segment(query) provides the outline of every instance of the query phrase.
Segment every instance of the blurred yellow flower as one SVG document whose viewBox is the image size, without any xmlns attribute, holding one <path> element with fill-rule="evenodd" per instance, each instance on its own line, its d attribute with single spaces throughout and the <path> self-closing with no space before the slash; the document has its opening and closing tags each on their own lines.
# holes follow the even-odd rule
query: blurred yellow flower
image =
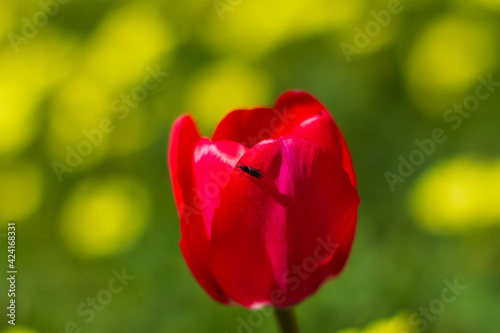
<svg viewBox="0 0 500 333">
<path fill-rule="evenodd" d="M 64 241 L 69 249 L 78 256 L 91 258 L 109 256 L 125 249 L 137 240 L 145 226 L 149 213 L 150 206 L 149 195 L 144 185 L 140 182 L 129 177 L 114 177 L 100 181 L 96 179 L 85 179 L 74 187 L 63 204 L 61 218 L 61 233 Z"/>
<path fill-rule="evenodd" d="M 496 10 L 500 10 L 500 0 L 458 0 L 461 2 L 468 2 L 470 5 L 475 6 L 481 6 L 487 9 Z"/>
<path fill-rule="evenodd" d="M 411 96 L 423 111 L 436 116 L 440 116 L 444 110 L 460 98 L 476 82 L 479 75 L 488 73 L 494 66 L 497 60 L 497 46 L 495 30 L 496 28 L 486 22 L 472 20 L 456 15 L 441 18 L 429 26 L 422 34 L 411 49 L 406 67 L 407 83 Z"/>
<path fill-rule="evenodd" d="M 208 68 L 202 71 L 195 76 L 185 98 L 185 110 L 193 114 L 196 119 L 200 121 L 200 126 L 204 129 L 213 131 L 220 120 L 230 111 L 240 108 L 246 108 L 256 107 L 268 104 L 269 93 L 271 84 L 269 78 L 264 74 L 253 68 L 230 62 L 224 62 Z"/>
<path fill-rule="evenodd" d="M 500 160 L 488 161 L 477 160 L 469 156 L 460 156 L 450 160 L 446 160 L 427 171 L 415 184 L 410 194 L 410 208 L 418 223 L 426 229 L 436 232 L 463 232 L 468 230 L 488 227 L 500 224 Z"/>
<path fill-rule="evenodd" d="M 360 0 L 347 1 L 337 0 L 314 0 L 306 2 L 274 1 L 257 0 L 247 1 L 238 1 L 218 0 L 214 2 L 213 14 L 208 25 L 208 30 L 202 36 L 207 46 L 228 54 L 236 54 L 240 56 L 251 58 L 261 56 L 273 50 L 289 40 L 312 35 L 341 27 L 351 27 L 354 21 L 362 14 L 364 7 L 364 1 Z"/>
<path fill-rule="evenodd" d="M 357 329 L 353 328 L 349 329 L 345 329 L 336 333 L 416 333 L 415 328 L 411 326 L 408 319 L 408 315 L 402 313 L 397 315 L 392 318 L 386 319 L 381 319 L 374 322 L 370 324 L 364 329 Z"/>
<path fill-rule="evenodd" d="M 16 326 L 3 329 L 0 333 L 38 333 L 38 331 L 30 328 L 18 325 L 16 325 Z"/>
<path fill-rule="evenodd" d="M 38 133 L 41 122 L 41 109 L 39 104 L 53 88 L 63 80 L 67 74 L 70 65 L 64 60 L 73 47 L 72 41 L 55 34 L 48 29 L 47 32 L 30 41 L 25 51 L 16 53 L 9 47 L 0 50 L 0 99 L 0 132 L 2 136 L 0 143 L 0 156 L 15 156 L 24 150 L 32 141 Z"/>
<path fill-rule="evenodd" d="M 50 118 L 49 151 L 52 158 L 62 164 L 67 157 L 67 145 L 73 149 L 85 138 L 81 131 L 97 128 L 102 120 L 108 118 L 112 119 L 119 104 L 124 99 L 129 98 L 132 89 L 141 85 L 146 75 L 157 67 L 161 57 L 173 49 L 176 41 L 164 19 L 159 14 L 153 4 L 133 2 L 109 14 L 89 39 L 75 63 L 79 63 L 72 78 L 56 92 Z M 106 135 L 94 150 L 75 171 L 82 172 L 102 160 L 108 153 L 110 142 L 110 136 Z M 137 143 L 141 148 L 149 141 L 138 136 Z M 122 152 L 129 153 L 128 146 L 120 146 L 116 154 Z M 127 128 L 139 132 L 142 128 L 129 123 Z M 161 66 L 167 62 L 164 58 Z M 166 67 L 159 69 L 165 71 Z"/>
<path fill-rule="evenodd" d="M 44 183 L 43 175 L 39 167 L 36 165 L 25 162 L 15 162 L 5 167 L 0 168 L 0 177 L 1 181 L 0 192 L 0 220 L 7 222 L 11 220 L 21 221 L 27 218 L 37 211 L 40 206 L 42 199 Z"/>
</svg>

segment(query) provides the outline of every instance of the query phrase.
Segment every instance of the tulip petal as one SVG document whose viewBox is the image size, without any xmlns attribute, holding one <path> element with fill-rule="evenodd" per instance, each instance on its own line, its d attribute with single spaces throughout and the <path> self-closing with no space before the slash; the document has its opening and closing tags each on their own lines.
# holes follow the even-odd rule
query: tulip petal
<svg viewBox="0 0 500 333">
<path fill-rule="evenodd" d="M 323 145 L 341 157 L 343 168 L 349 176 L 352 184 L 356 186 L 355 176 L 351 157 L 343 135 L 330 114 L 324 106 L 314 97 L 304 92 L 287 92 L 280 97 L 275 108 L 284 109 L 288 109 L 294 113 L 309 113 L 309 117 L 298 124 L 288 133 L 291 135 L 296 135 L 318 143 Z"/>
<path fill-rule="evenodd" d="M 294 127 L 310 117 L 317 115 L 324 107 L 311 96 L 309 94 L 301 92 L 288 92 L 281 96 L 278 100 L 274 108 L 258 108 L 247 110 L 235 110 L 228 114 L 220 123 L 213 135 L 213 141 L 228 140 L 241 143 L 250 148 L 259 142 L 268 139 L 276 139 L 281 136 L 289 134 Z"/>
<path fill-rule="evenodd" d="M 299 136 L 322 145 L 329 149 L 337 155 L 341 161 L 344 170 L 349 176 L 351 183 L 356 187 L 356 180 L 352 160 L 347 145 L 343 136 L 330 114 L 326 111 L 322 111 L 321 114 L 307 119 L 293 129 L 290 134 L 293 135 Z"/>
<path fill-rule="evenodd" d="M 286 136 L 276 140 L 267 140 L 255 146 L 246 153 L 239 162 L 248 165 L 257 165 L 264 174 L 264 178 L 255 178 L 247 174 L 235 173 L 222 191 L 220 207 L 215 210 L 212 228 L 213 235 L 210 246 L 210 267 L 219 284 L 232 299 L 245 306 L 252 306 L 265 303 L 286 306 L 297 303 L 317 289 L 327 276 L 336 274 L 346 261 L 352 241 L 356 221 L 355 217 L 359 199 L 356 191 L 336 154 L 323 146 L 296 136 Z"/>
<path fill-rule="evenodd" d="M 259 142 L 266 139 L 277 139 L 281 136 L 288 135 L 300 136 L 323 145 L 341 157 L 343 167 L 355 187 L 356 183 L 352 161 L 344 137 L 325 107 L 316 99 L 308 93 L 297 91 L 290 91 L 279 97 L 274 108 L 260 108 L 248 110 L 236 110 L 227 115 L 218 126 L 213 136 L 213 141 L 228 140 L 238 142 L 250 148 Z"/>
<path fill-rule="evenodd" d="M 241 144 L 229 141 L 212 142 L 206 138 L 202 138 L 197 143 L 194 150 L 194 166 L 195 190 L 199 199 L 196 205 L 200 208 L 203 218 L 205 229 L 208 239 L 211 237 L 211 229 L 214 209 L 220 205 L 220 197 L 222 188 L 226 186 L 233 172 L 240 157 L 246 152 L 246 148 Z"/>
<path fill-rule="evenodd" d="M 187 189 L 191 189 L 193 185 L 192 160 L 192 156 L 196 142 L 200 139 L 200 135 L 192 119 L 189 115 L 183 115 L 174 122 L 170 135 L 168 156 L 168 160 L 173 190 L 179 214 L 182 217 L 184 213 L 184 209 L 187 202 L 193 202 L 190 199 L 190 193 L 186 193 Z"/>
<path fill-rule="evenodd" d="M 193 275 L 203 288 L 215 299 L 223 303 L 229 303 L 228 298 L 211 273 L 208 266 L 208 257 L 209 235 L 206 231 L 206 224 L 200 201 L 199 193 L 195 173 L 195 164 L 193 160 L 195 149 L 202 140 L 191 116 L 182 116 L 175 121 L 171 133 L 169 152 L 169 162 L 172 184 L 181 222 L 181 228 L 182 238 L 180 244 L 183 255 Z"/>
</svg>

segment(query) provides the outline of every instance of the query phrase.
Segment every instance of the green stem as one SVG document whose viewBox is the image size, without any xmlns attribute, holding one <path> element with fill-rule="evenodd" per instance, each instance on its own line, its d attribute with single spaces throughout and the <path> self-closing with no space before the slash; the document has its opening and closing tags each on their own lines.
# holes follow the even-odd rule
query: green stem
<svg viewBox="0 0 500 333">
<path fill-rule="evenodd" d="M 280 329 L 281 333 L 299 333 L 299 330 L 293 307 L 287 308 L 281 308 L 275 307 L 275 313 Z"/>
</svg>

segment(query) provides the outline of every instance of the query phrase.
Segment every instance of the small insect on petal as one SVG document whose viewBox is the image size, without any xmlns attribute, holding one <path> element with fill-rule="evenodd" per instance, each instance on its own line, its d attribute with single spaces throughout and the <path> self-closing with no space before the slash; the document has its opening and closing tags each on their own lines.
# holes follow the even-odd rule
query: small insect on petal
<svg viewBox="0 0 500 333">
<path fill-rule="evenodd" d="M 264 173 L 260 170 L 249 166 L 247 166 L 245 164 L 241 164 L 236 166 L 236 168 L 240 170 L 237 170 L 245 173 L 255 178 L 262 178 L 264 177 Z"/>
</svg>

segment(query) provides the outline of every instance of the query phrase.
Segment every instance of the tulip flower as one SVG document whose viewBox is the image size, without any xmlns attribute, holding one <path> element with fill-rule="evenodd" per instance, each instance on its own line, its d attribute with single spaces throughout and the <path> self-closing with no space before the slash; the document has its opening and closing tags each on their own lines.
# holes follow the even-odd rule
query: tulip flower
<svg viewBox="0 0 500 333">
<path fill-rule="evenodd" d="M 222 303 L 235 303 L 251 308 L 269 305 L 283 310 L 297 304 L 316 291 L 327 278 L 337 276 L 342 270 L 349 255 L 354 236 L 359 202 L 354 171 L 349 151 L 341 133 L 327 109 L 311 95 L 303 92 L 287 92 L 278 99 L 274 107 L 232 111 L 220 122 L 212 138 L 201 137 L 192 118 L 186 114 L 177 119 L 172 128 L 168 156 L 174 195 L 180 217 L 182 239 L 180 245 L 183 256 L 195 278 L 211 297 Z"/>
</svg>

